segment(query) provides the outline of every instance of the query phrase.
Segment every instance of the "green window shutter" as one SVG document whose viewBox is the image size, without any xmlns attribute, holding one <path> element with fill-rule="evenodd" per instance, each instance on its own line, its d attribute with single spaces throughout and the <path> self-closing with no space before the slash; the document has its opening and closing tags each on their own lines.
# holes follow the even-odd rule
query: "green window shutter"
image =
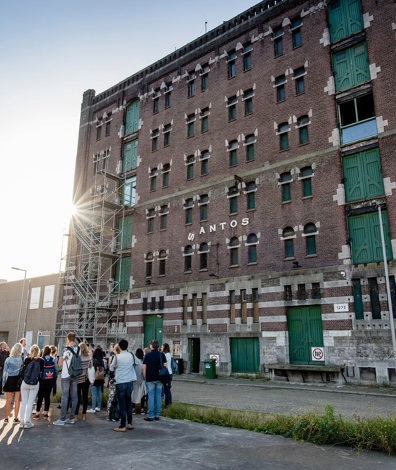
<svg viewBox="0 0 396 470">
<path fill-rule="evenodd" d="M 384 195 L 384 190 L 383 179 L 380 160 L 379 150 L 376 148 L 348 156 L 343 158 L 343 166 L 345 181 L 346 202 L 366 199 Z"/>
<path fill-rule="evenodd" d="M 360 44 L 333 54 L 333 64 L 336 88 L 337 91 L 344 90 L 365 82 L 370 81 L 370 74 L 367 50 L 367 43 L 360 43 Z"/>
<path fill-rule="evenodd" d="M 126 249 L 131 248 L 132 242 L 132 231 L 133 223 L 132 216 L 127 216 L 122 219 L 119 222 L 120 244 L 120 248 L 122 249 Z"/>
<path fill-rule="evenodd" d="M 350 35 L 360 31 L 363 29 L 363 22 L 361 0 L 336 0 L 328 5 L 328 9 L 330 30 L 331 42 L 333 43 L 349 36 Z"/>
<path fill-rule="evenodd" d="M 131 257 L 124 257 L 117 260 L 116 265 L 116 279 L 118 290 L 123 291 L 129 290 L 130 284 L 131 262 Z"/>
<path fill-rule="evenodd" d="M 349 237 L 351 241 L 352 255 L 352 260 L 353 264 L 361 264 L 373 262 L 382 262 L 383 258 L 381 241 L 379 215 L 377 211 L 356 216 L 348 217 L 349 229 Z M 382 218 L 387 259 L 389 261 L 393 258 L 389 230 L 388 216 L 386 211 L 382 211 Z"/>
<path fill-rule="evenodd" d="M 135 139 L 126 143 L 125 143 L 123 151 L 123 171 L 125 172 L 133 169 L 137 167 L 138 140 L 136 139 Z"/>
<path fill-rule="evenodd" d="M 128 106 L 126 111 L 125 130 L 125 135 L 127 135 L 134 132 L 137 132 L 139 128 L 139 120 L 140 104 L 139 100 L 135 100 Z"/>
</svg>

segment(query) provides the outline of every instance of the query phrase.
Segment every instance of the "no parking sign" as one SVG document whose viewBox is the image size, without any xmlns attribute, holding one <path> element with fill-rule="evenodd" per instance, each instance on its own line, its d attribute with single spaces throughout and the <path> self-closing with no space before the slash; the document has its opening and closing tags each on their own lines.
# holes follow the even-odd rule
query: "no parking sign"
<svg viewBox="0 0 396 470">
<path fill-rule="evenodd" d="M 314 361 L 324 361 L 325 358 L 324 349 L 323 347 L 311 347 L 311 360 Z"/>
</svg>

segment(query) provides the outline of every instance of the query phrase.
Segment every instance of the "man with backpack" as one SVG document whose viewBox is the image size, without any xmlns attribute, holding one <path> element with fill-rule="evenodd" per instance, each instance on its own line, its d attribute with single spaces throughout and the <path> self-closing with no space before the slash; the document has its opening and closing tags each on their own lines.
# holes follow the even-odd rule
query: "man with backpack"
<svg viewBox="0 0 396 470">
<path fill-rule="evenodd" d="M 80 348 L 75 343 L 76 336 L 74 332 L 68 332 L 66 346 L 64 349 L 62 357 L 59 358 L 58 364 L 59 368 L 62 368 L 61 377 L 61 409 L 60 418 L 52 423 L 56 425 L 62 426 L 66 424 L 75 424 L 74 414 L 77 407 L 78 398 L 77 391 L 77 378 L 82 372 L 82 367 L 80 355 Z M 69 420 L 67 418 L 67 412 L 69 400 L 69 395 L 71 402 L 71 408 Z"/>
</svg>

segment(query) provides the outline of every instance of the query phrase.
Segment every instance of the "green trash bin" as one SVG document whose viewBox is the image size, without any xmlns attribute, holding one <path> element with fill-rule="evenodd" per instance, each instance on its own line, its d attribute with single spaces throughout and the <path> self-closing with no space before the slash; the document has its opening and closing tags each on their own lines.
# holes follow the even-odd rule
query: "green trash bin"
<svg viewBox="0 0 396 470">
<path fill-rule="evenodd" d="M 215 359 L 207 359 L 205 360 L 204 361 L 204 368 L 205 376 L 209 379 L 215 379 L 216 377 L 216 363 Z"/>
</svg>

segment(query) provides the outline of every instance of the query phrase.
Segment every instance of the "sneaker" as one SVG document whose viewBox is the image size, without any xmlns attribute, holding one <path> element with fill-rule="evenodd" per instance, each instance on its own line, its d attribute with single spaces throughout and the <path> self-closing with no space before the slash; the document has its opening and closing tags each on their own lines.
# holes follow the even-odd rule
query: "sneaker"
<svg viewBox="0 0 396 470">
<path fill-rule="evenodd" d="M 127 429 L 129 430 L 133 430 L 134 428 L 135 427 L 131 424 L 127 424 Z"/>
<path fill-rule="evenodd" d="M 20 422 L 19 427 L 23 429 L 24 427 L 24 423 L 22 422 Z"/>
<path fill-rule="evenodd" d="M 68 418 L 70 419 L 66 420 L 66 424 L 75 424 L 75 419 L 73 418 Z"/>
<path fill-rule="evenodd" d="M 147 416 L 145 417 L 144 418 L 145 421 L 151 421 L 149 422 L 154 421 L 154 418 L 151 418 Z"/>
<path fill-rule="evenodd" d="M 20 422 L 20 420 L 16 418 L 17 419 L 14 418 L 13 420 L 13 424 L 19 424 Z"/>
<path fill-rule="evenodd" d="M 59 419 L 55 421 L 54 420 L 53 425 L 61 426 L 65 425 L 65 421 L 60 419 Z"/>
<path fill-rule="evenodd" d="M 9 423 L 9 419 L 7 418 L 4 419 L 4 424 L 8 424 Z"/>
<path fill-rule="evenodd" d="M 102 410 L 98 407 L 96 407 L 94 411 L 99 412 Z"/>
<path fill-rule="evenodd" d="M 112 429 L 115 431 L 118 432 L 126 432 L 126 427 L 117 427 Z"/>
<path fill-rule="evenodd" d="M 95 409 L 89 409 L 88 408 L 87 413 L 95 413 Z"/>
<path fill-rule="evenodd" d="M 140 412 L 141 415 L 144 415 L 145 413 L 144 409 L 143 411 L 142 409 Z"/>
<path fill-rule="evenodd" d="M 35 413 L 32 419 L 37 420 L 41 419 L 40 418 L 40 414 L 39 413 Z"/>
<path fill-rule="evenodd" d="M 34 424 L 30 423 L 32 422 L 27 422 L 24 424 L 24 428 L 27 429 L 34 427 Z"/>
<path fill-rule="evenodd" d="M 161 419 L 159 417 L 155 417 L 154 419 L 155 421 L 159 421 Z"/>
</svg>

